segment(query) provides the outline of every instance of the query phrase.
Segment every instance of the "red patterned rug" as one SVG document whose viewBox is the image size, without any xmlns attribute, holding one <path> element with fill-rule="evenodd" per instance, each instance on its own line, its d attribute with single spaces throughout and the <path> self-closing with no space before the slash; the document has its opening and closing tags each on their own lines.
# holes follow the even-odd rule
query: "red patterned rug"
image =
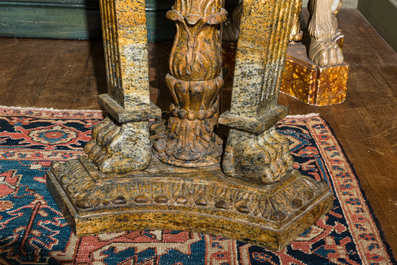
<svg viewBox="0 0 397 265">
<path fill-rule="evenodd" d="M 274 252 L 246 243 L 205 234 L 180 231 L 134 231 L 79 237 L 74 236 L 47 189 L 45 175 L 52 161 L 66 160 L 83 155 L 82 148 L 89 139 L 92 126 L 102 119 L 102 113 L 97 111 L 69 111 L 8 108 L 2 107 L 0 114 L 0 264 L 138 264 L 143 265 L 166 264 L 180 265 L 185 264 L 327 264 L 392 264 L 396 263 L 371 211 L 370 207 L 365 199 L 353 170 L 328 124 L 319 115 L 297 116 L 288 116 L 277 125 L 277 130 L 291 141 L 291 152 L 295 160 L 294 168 L 318 180 L 323 179 L 327 180 L 335 196 L 333 210 L 321 219 L 282 251 Z"/>
</svg>

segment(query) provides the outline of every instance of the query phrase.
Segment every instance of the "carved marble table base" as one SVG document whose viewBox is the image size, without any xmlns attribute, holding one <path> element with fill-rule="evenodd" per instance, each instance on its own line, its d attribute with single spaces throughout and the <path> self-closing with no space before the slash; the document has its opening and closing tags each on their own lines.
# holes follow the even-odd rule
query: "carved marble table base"
<svg viewBox="0 0 397 265">
<path fill-rule="evenodd" d="M 178 29 L 170 59 L 170 74 L 165 78 L 173 100 L 170 117 L 165 131 L 156 132 L 156 140 L 152 143 L 149 136 L 149 119 L 159 119 L 161 112 L 159 108 L 150 103 L 145 8 L 144 0 L 101 0 L 105 54 L 108 78 L 108 94 L 100 95 L 99 102 L 110 115 L 93 128 L 92 139 L 85 147 L 86 155 L 77 160 L 55 163 L 47 175 L 48 189 L 77 236 L 124 230 L 157 229 L 187 230 L 207 233 L 245 241 L 274 250 L 280 250 L 311 226 L 315 221 L 332 208 L 333 196 L 325 182 L 318 182 L 292 170 L 293 159 L 289 152 L 289 141 L 275 131 L 275 123 L 286 115 L 289 109 L 277 104 L 294 7 L 294 0 L 245 0 L 240 27 L 240 37 L 237 47 L 231 109 L 219 116 L 218 101 L 223 82 L 221 62 L 220 25 L 227 17 L 221 0 L 177 0 L 166 16 L 175 21 Z M 230 127 L 227 143 L 223 149 L 221 140 L 213 131 L 217 122 Z"/>
<path fill-rule="evenodd" d="M 126 174 L 102 174 L 85 156 L 77 160 L 55 163 L 47 176 L 48 188 L 74 232 L 78 236 L 124 230 L 161 229 L 188 230 L 218 235 L 247 242 L 273 250 L 280 250 L 312 225 L 319 218 L 332 208 L 333 195 L 325 182 L 318 182 L 295 171 L 291 172 L 279 182 L 264 186 L 226 177 L 221 171 L 218 165 L 204 168 L 200 170 L 170 166 L 153 159 L 148 169 Z"/>
</svg>

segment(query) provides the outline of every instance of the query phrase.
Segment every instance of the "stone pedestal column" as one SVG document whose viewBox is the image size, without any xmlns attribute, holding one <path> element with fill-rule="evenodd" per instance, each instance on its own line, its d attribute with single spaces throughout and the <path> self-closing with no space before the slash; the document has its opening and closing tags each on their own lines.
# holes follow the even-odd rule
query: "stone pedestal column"
<svg viewBox="0 0 397 265">
<path fill-rule="evenodd" d="M 294 1 L 283 0 L 267 1 L 245 0 L 243 4 L 243 11 L 237 48 L 231 107 L 229 111 L 221 115 L 219 122 L 231 128 L 223 157 L 222 168 L 226 175 L 260 183 L 271 183 L 278 180 L 291 169 L 293 161 L 289 153 L 289 142 L 275 131 L 274 126 L 277 121 L 287 115 L 288 111 L 286 107 L 277 105 L 283 68 L 287 49 L 288 37 L 291 31 L 291 23 L 294 12 Z"/>
<path fill-rule="evenodd" d="M 101 172 L 106 173 L 124 173 L 133 170 L 145 169 L 151 162 L 151 147 L 149 137 L 149 117 L 161 117 L 161 111 L 155 104 L 150 104 L 149 91 L 148 62 L 146 16 L 144 0 L 131 1 L 127 0 L 101 0 L 101 11 L 108 86 L 108 93 L 99 97 L 100 104 L 111 115 L 94 127 L 91 141 L 86 145 L 84 150 Z"/>
</svg>

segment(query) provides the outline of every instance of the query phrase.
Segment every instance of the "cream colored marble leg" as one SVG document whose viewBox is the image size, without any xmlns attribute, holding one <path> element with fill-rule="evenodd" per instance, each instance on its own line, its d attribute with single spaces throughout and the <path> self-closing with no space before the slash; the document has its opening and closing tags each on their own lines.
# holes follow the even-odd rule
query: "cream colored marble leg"
<svg viewBox="0 0 397 265">
<path fill-rule="evenodd" d="M 309 24 L 309 33 L 311 37 L 311 41 L 309 49 L 309 57 L 312 61 L 320 66 L 332 66 L 342 64 L 344 59 L 341 48 L 338 45 L 333 38 L 336 33 L 338 24 L 336 16 L 335 16 L 340 6 L 338 0 L 313 0 L 309 2 L 309 9 L 311 13 L 311 18 Z"/>
</svg>

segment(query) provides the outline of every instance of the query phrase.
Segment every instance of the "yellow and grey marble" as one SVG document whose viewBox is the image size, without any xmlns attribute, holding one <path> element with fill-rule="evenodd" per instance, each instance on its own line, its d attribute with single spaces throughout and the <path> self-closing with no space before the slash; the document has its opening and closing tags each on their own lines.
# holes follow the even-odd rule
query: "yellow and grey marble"
<svg viewBox="0 0 397 265">
<path fill-rule="evenodd" d="M 134 170 L 143 170 L 149 166 L 151 159 L 151 147 L 148 121 L 134 122 L 124 123 L 120 124 L 116 122 L 111 118 L 107 117 L 93 128 L 92 139 L 85 145 L 84 150 L 88 156 L 99 169 L 104 173 L 125 173 Z"/>
<path fill-rule="evenodd" d="M 99 103 L 112 116 L 107 118 L 94 127 L 91 141 L 86 145 L 84 149 L 88 156 L 103 173 L 123 173 L 131 171 L 145 169 L 151 162 L 151 148 L 149 130 L 149 118 L 161 117 L 161 110 L 155 105 L 150 103 L 147 38 L 145 0 L 101 0 L 101 7 L 102 25 L 108 87 L 108 94 L 99 96 Z"/>
<path fill-rule="evenodd" d="M 184 168 L 162 163 L 151 155 L 151 148 L 148 119 L 159 114 L 158 107 L 150 108 L 144 0 L 101 0 L 101 7 L 109 94 L 100 96 L 100 102 L 110 115 L 93 128 L 91 141 L 84 147 L 87 155 L 70 161 L 54 163 L 47 175 L 47 187 L 72 229 L 78 236 L 90 234 L 125 230 L 156 229 L 190 230 L 233 238 L 279 251 L 332 208 L 333 195 L 325 182 L 319 182 L 290 170 L 293 162 L 288 150 L 289 142 L 275 131 L 274 124 L 287 114 L 287 108 L 276 105 L 281 74 L 290 27 L 292 0 L 244 0 L 241 34 L 238 49 L 232 107 L 229 112 L 222 115 L 221 121 L 231 127 L 221 169 L 218 163 L 222 148 L 212 129 L 218 118 L 218 96 L 223 83 L 218 24 L 226 19 L 226 11 L 221 8 L 221 0 L 177 0 L 168 17 L 176 21 L 178 31 L 170 61 L 170 73 L 166 81 L 174 100 L 168 125 L 169 137 L 157 137 L 153 146 L 158 158 L 164 161 L 171 158 L 170 164 L 188 166 L 207 166 L 200 168 Z M 162 122 L 157 122 L 153 129 L 161 135 Z"/>
<path fill-rule="evenodd" d="M 150 104 L 148 65 L 147 34 L 145 4 L 145 0 L 136 0 L 132 1 L 126 0 L 101 0 L 101 10 L 103 37 L 104 43 L 108 85 L 108 93 L 119 105 L 128 110 L 133 109 L 138 106 Z"/>
<path fill-rule="evenodd" d="M 118 123 L 122 123 L 140 121 L 147 121 L 150 119 L 160 119 L 162 114 L 161 109 L 156 105 L 152 102 L 150 102 L 150 106 L 145 105 L 138 107 L 138 106 L 131 110 L 127 110 L 123 108 L 114 100 L 107 94 L 101 94 L 98 98 L 99 103 Z"/>
<path fill-rule="evenodd" d="M 280 0 L 268 1 L 244 0 L 237 48 L 231 106 L 230 111 L 221 115 L 219 122 L 231 127 L 222 161 L 222 169 L 228 176 L 267 184 L 281 179 L 292 167 L 293 160 L 289 153 L 289 142 L 275 131 L 274 126 L 277 121 L 287 115 L 288 111 L 285 107 L 277 105 L 278 96 L 289 36 L 291 29 L 292 16 L 296 7 L 293 0 Z"/>
<path fill-rule="evenodd" d="M 289 109 L 287 106 L 278 105 L 269 111 L 261 117 L 257 118 L 252 118 L 237 116 L 232 114 L 228 111 L 224 112 L 219 118 L 219 123 L 226 125 L 235 129 L 246 131 L 251 133 L 260 134 L 274 126 L 277 122 L 283 118 L 288 115 Z"/>
<path fill-rule="evenodd" d="M 272 127 L 259 135 L 235 129 L 230 130 L 222 161 L 222 169 L 225 174 L 231 177 L 242 179 L 253 182 L 268 184 L 280 180 L 286 173 L 292 169 L 293 159 L 289 152 L 289 142 L 287 139 L 276 132 L 275 127 Z"/>
<path fill-rule="evenodd" d="M 218 164 L 198 170 L 190 168 L 178 168 L 162 163 L 154 159 L 147 170 L 124 174 L 104 174 L 98 170 L 86 156 L 76 160 L 55 163 L 47 176 L 47 183 L 49 190 L 77 236 L 114 231 L 150 229 L 170 229 L 202 232 L 245 241 L 274 250 L 280 250 L 307 229 L 321 216 L 330 210 L 334 196 L 325 182 L 319 182 L 301 175 L 298 171 L 291 172 L 281 181 L 268 185 L 260 185 L 242 180 L 227 178 L 221 171 Z"/>
<path fill-rule="evenodd" d="M 291 27 L 291 22 L 294 6 L 292 0 L 269 0 L 265 1 L 245 0 L 243 6 L 240 29 L 240 34 L 238 39 L 231 105 L 230 109 L 230 113 L 237 116 L 253 118 L 257 118 L 262 116 L 277 105 L 277 100 L 280 87 L 281 75 L 284 64 L 287 49 L 288 39 Z"/>
</svg>

